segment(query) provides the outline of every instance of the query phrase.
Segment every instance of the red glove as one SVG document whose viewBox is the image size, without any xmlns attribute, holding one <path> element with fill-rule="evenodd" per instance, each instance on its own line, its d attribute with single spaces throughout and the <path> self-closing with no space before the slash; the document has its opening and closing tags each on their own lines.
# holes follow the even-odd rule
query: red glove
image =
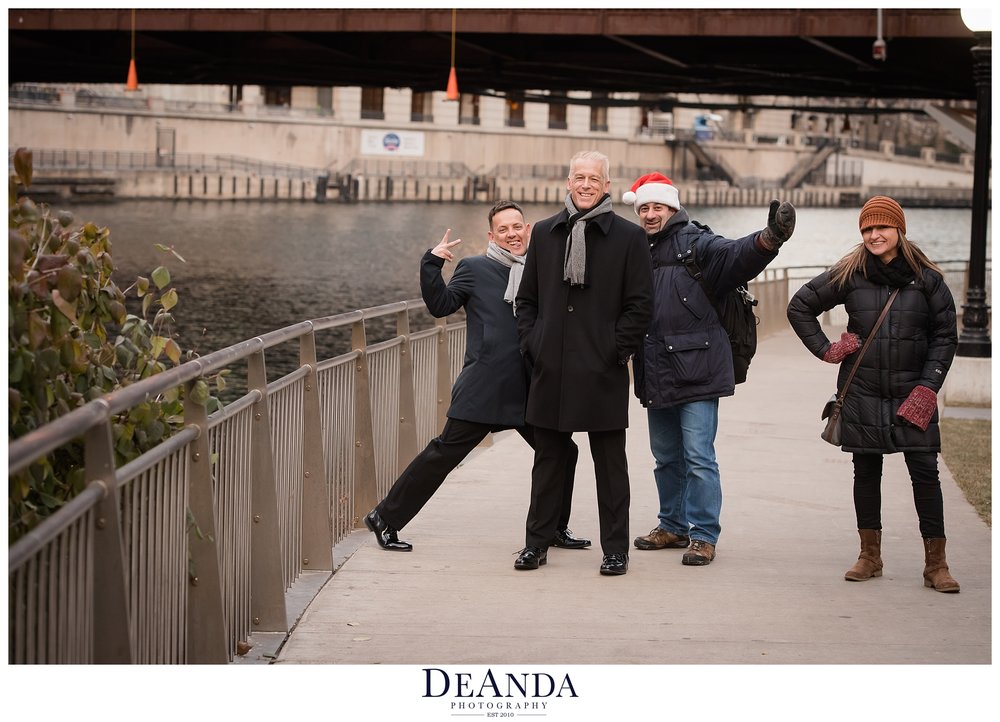
<svg viewBox="0 0 1000 722">
<path fill-rule="evenodd" d="M 849 355 L 857 351 L 860 347 L 860 338 L 855 334 L 846 332 L 841 335 L 840 341 L 832 343 L 822 358 L 823 361 L 834 364 L 838 364 Z"/>
<path fill-rule="evenodd" d="M 931 419 L 937 408 L 937 394 L 928 387 L 917 385 L 911 392 L 908 397 L 898 409 L 897 416 L 923 431 L 927 430 Z"/>
</svg>

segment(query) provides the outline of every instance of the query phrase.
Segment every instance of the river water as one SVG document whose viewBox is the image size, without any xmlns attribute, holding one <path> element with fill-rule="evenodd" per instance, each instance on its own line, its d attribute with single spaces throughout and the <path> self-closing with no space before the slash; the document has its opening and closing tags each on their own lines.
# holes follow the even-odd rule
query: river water
<svg viewBox="0 0 1000 722">
<path fill-rule="evenodd" d="M 129 201 L 70 205 L 78 222 L 90 221 L 110 228 L 117 283 L 124 288 L 162 263 L 168 267 L 181 299 L 175 313 L 181 346 L 204 353 L 304 320 L 419 297 L 418 261 L 425 250 L 437 244 L 447 227 L 464 242 L 455 249 L 458 257 L 485 251 L 489 204 L 381 203 L 356 204 L 296 202 Z M 832 264 L 861 239 L 857 229 L 858 209 L 799 209 L 795 235 L 783 248 L 773 267 Z M 967 259 L 969 254 L 971 211 L 958 209 L 907 209 L 908 235 L 935 260 Z M 767 208 L 691 208 L 690 216 L 728 237 L 739 237 L 766 225 Z M 525 204 L 527 220 L 547 217 L 559 209 L 551 204 Z M 174 247 L 186 263 L 155 249 L 156 243 Z M 630 208 L 616 203 L 616 212 L 635 221 Z"/>
</svg>

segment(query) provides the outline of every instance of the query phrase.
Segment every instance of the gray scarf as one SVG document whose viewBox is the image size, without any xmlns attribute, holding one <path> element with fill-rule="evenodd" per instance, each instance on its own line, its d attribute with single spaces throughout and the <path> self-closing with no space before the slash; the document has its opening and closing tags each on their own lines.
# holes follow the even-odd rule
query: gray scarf
<svg viewBox="0 0 1000 722">
<path fill-rule="evenodd" d="M 610 196 L 606 194 L 598 204 L 586 212 L 578 211 L 572 201 L 571 194 L 566 194 L 565 205 L 570 214 L 569 223 L 571 227 L 571 232 L 567 239 L 566 252 L 564 262 L 564 281 L 569 282 L 571 286 L 586 286 L 586 244 L 585 233 L 586 221 L 602 214 L 612 212 L 612 204 Z"/>
<path fill-rule="evenodd" d="M 493 242 L 489 242 L 485 256 L 511 269 L 510 270 L 507 287 L 503 299 L 512 306 L 512 311 L 516 316 L 516 307 L 515 298 L 522 277 L 525 260 L 524 256 L 517 256 Z"/>
</svg>

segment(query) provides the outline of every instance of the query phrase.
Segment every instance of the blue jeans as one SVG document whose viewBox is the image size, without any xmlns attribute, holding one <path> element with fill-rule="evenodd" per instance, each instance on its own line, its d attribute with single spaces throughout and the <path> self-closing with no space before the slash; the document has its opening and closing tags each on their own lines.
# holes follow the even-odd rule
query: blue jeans
<svg viewBox="0 0 1000 722">
<path fill-rule="evenodd" d="M 718 425 L 718 398 L 688 403 L 661 409 L 647 409 L 651 451 L 655 460 L 654 476 L 660 500 L 659 527 L 669 532 L 716 544 L 721 530 L 720 517 L 722 500 L 721 481 L 714 446 Z"/>
</svg>

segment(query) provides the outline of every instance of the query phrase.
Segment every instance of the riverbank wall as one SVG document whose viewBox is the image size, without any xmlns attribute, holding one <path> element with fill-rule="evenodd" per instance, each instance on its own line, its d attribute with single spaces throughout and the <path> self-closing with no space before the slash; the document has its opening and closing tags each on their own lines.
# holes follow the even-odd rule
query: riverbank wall
<svg viewBox="0 0 1000 722">
<path fill-rule="evenodd" d="M 523 203 L 558 203 L 566 196 L 565 181 L 554 179 L 493 178 L 481 183 L 475 177 L 422 179 L 406 175 L 367 176 L 363 175 L 301 177 L 297 178 L 255 173 L 160 170 L 142 171 L 116 170 L 98 171 L 42 168 L 37 168 L 30 194 L 36 199 L 51 202 L 81 202 L 131 200 L 167 200 L 319 202 L 324 203 L 359 202 L 491 203 L 501 198 Z M 688 181 L 683 184 L 685 206 L 732 207 L 765 206 L 775 197 L 788 200 L 798 207 L 858 207 L 869 195 L 884 194 L 893 196 L 907 207 L 971 207 L 971 194 L 963 189 L 896 186 L 807 187 L 790 189 L 776 187 L 740 188 L 716 181 Z M 632 183 L 631 178 L 613 178 L 612 197 L 616 200 Z"/>
<path fill-rule="evenodd" d="M 929 148 L 904 153 L 885 140 L 873 148 L 844 145 L 842 141 L 795 132 L 779 134 L 748 131 L 705 138 L 630 126 L 619 109 L 609 109 L 608 126 L 596 131 L 571 115 L 564 129 L 541 128 L 529 117 L 526 127 L 506 127 L 484 100 L 481 124 L 444 123 L 445 112 L 436 107 L 434 122 L 404 122 L 401 113 L 387 113 L 387 119 L 356 119 L 297 113 L 270 116 L 261 105 L 238 108 L 192 106 L 178 109 L 153 98 L 123 106 L 65 93 L 56 103 L 12 99 L 8 112 L 8 150 L 26 146 L 35 152 L 35 195 L 63 199 L 160 199 L 340 201 L 489 202 L 502 196 L 525 202 L 552 202 L 565 196 L 566 159 L 582 148 L 598 148 L 612 159 L 612 195 L 617 198 L 638 177 L 655 169 L 668 175 L 684 187 L 686 205 L 759 205 L 778 195 L 802 206 L 852 207 L 874 193 L 890 194 L 911 206 L 970 207 L 973 167 L 969 153 L 943 160 Z"/>
</svg>

